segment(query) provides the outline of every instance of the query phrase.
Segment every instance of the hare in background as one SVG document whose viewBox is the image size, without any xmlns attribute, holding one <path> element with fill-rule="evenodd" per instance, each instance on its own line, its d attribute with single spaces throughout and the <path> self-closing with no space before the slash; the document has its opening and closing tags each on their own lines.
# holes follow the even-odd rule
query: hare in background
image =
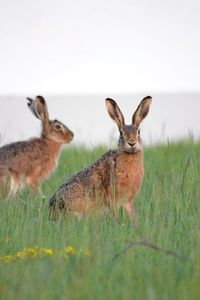
<svg viewBox="0 0 200 300">
<path fill-rule="evenodd" d="M 142 142 L 141 142 L 139 125 L 147 115 L 152 101 L 150 95 L 142 100 L 132 117 L 132 125 L 126 125 L 123 115 L 115 101 L 111 99 L 106 99 L 106 105 L 108 113 L 117 125 L 120 133 L 118 146 L 118 150 L 111 150 L 106 153 L 96 161 L 70 178 L 67 182 L 62 185 L 49 201 L 49 205 L 52 212 L 57 211 L 73 211 L 76 215 L 80 215 L 84 212 L 89 212 L 94 211 L 97 207 L 104 208 L 106 207 L 114 209 L 122 205 L 133 222 L 136 217 L 133 205 L 133 201 L 139 190 L 143 180 L 144 175 Z"/>
<path fill-rule="evenodd" d="M 69 143 L 73 138 L 73 133 L 62 123 L 56 120 L 49 120 L 48 108 L 44 98 L 38 95 L 35 100 L 28 98 L 28 106 L 35 117 L 41 120 L 42 124 L 42 130 L 40 138 L 33 138 L 29 140 L 17 142 L 4 146 L 0 148 L 0 191 L 2 195 L 6 196 L 10 193 L 14 193 L 26 182 L 28 186 L 33 192 L 37 192 L 40 183 L 52 173 L 56 166 L 59 156 L 61 145 Z"/>
</svg>

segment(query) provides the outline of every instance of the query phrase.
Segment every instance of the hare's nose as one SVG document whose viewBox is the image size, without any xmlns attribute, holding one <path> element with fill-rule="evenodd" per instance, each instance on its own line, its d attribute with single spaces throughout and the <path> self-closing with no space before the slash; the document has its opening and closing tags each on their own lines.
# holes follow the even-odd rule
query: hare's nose
<svg viewBox="0 0 200 300">
<path fill-rule="evenodd" d="M 136 142 L 128 142 L 129 146 L 134 147 L 136 144 Z"/>
</svg>

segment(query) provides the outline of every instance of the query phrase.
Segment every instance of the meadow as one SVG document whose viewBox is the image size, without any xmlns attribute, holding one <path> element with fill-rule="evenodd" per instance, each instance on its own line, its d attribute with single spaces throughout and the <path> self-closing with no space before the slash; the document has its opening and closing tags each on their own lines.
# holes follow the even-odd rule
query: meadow
<svg viewBox="0 0 200 300">
<path fill-rule="evenodd" d="M 48 204 L 48 199 L 59 186 L 72 174 L 90 163 L 106 151 L 104 146 L 89 150 L 83 147 L 75 147 L 67 148 L 63 152 L 57 169 L 50 179 L 43 183 L 40 194 L 34 197 L 26 190 L 9 201 L 0 200 L 0 299 L 31 300 L 50 299 L 96 299 L 121 299 L 126 300 L 131 299 L 146 300 L 163 299 L 178 300 L 199 299 L 200 289 L 200 143 L 190 140 L 153 146 L 144 149 L 145 171 L 145 177 L 142 188 L 135 201 L 138 218 L 137 226 L 132 225 L 122 208 L 117 216 L 111 214 L 104 216 L 97 213 L 92 215 L 86 215 L 78 221 L 72 214 L 54 221 L 49 217 Z"/>
</svg>

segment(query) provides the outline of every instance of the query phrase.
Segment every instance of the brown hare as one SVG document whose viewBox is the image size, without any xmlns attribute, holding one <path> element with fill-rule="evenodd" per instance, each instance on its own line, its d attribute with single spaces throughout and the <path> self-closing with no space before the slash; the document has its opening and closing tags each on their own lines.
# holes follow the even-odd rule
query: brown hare
<svg viewBox="0 0 200 300">
<path fill-rule="evenodd" d="M 28 98 L 28 106 L 34 115 L 42 121 L 42 130 L 40 138 L 33 138 L 29 140 L 17 142 L 4 146 L 0 148 L 0 190 L 2 195 L 6 196 L 10 193 L 14 193 L 22 186 L 25 181 L 30 189 L 35 192 L 37 191 L 40 183 L 51 174 L 56 166 L 59 156 L 61 145 L 68 143 L 73 139 L 73 133 L 62 123 L 56 120 L 49 120 L 48 108 L 44 98 L 38 95 L 35 100 Z"/>
<path fill-rule="evenodd" d="M 142 121 L 147 115 L 151 104 L 152 98 L 149 96 L 142 100 L 132 117 L 132 125 L 125 125 L 124 117 L 117 104 L 113 99 L 106 99 L 106 104 L 107 110 L 110 116 L 117 124 L 120 134 L 118 146 L 118 150 L 111 150 L 106 153 L 96 161 L 70 178 L 67 182 L 63 184 L 55 195 L 50 200 L 49 204 L 52 212 L 61 210 L 72 211 L 77 215 L 81 215 L 84 212 L 90 212 L 95 210 L 95 208 L 111 208 L 115 210 L 118 206 L 123 206 L 130 218 L 134 221 L 136 217 L 134 209 L 132 205 L 134 199 L 140 188 L 144 175 L 142 145 L 139 126 Z"/>
</svg>

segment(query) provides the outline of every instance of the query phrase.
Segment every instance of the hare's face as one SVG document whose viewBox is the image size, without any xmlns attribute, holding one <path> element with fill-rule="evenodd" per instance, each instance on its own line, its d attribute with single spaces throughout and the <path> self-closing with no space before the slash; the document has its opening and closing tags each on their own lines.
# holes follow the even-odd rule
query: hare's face
<svg viewBox="0 0 200 300">
<path fill-rule="evenodd" d="M 147 115 L 152 101 L 152 99 L 149 95 L 142 100 L 134 113 L 132 117 L 132 124 L 128 126 L 129 125 L 125 125 L 125 122 L 124 117 L 119 107 L 115 101 L 109 98 L 106 99 L 106 104 L 107 110 L 111 118 L 114 120 L 118 127 L 120 133 L 119 144 L 119 149 L 126 152 L 131 153 L 135 153 L 139 151 L 141 151 L 142 147 L 141 143 L 140 132 L 139 128 L 140 124 Z"/>
<path fill-rule="evenodd" d="M 57 143 L 61 144 L 65 144 L 70 143 L 73 138 L 74 135 L 72 131 L 63 124 L 57 120 L 53 120 L 53 121 L 49 120 L 49 115 L 47 105 L 45 99 L 41 96 L 37 96 L 34 100 L 30 98 L 27 98 L 28 102 L 28 106 L 31 111 L 34 115 L 36 117 L 41 120 L 43 129 L 42 132 L 42 136 L 54 141 Z"/>
<path fill-rule="evenodd" d="M 130 126 L 125 125 L 120 131 L 119 144 L 118 142 L 119 148 L 122 152 L 123 151 L 130 153 L 135 153 L 142 150 L 141 140 L 140 135 L 140 130 L 133 125 L 128 125 Z"/>
<path fill-rule="evenodd" d="M 48 134 L 47 134 L 49 139 L 51 139 L 58 143 L 62 144 L 66 144 L 71 142 L 74 136 L 73 132 L 70 130 L 63 124 L 57 120 L 53 120 L 55 121 L 49 121 L 49 127 Z"/>
</svg>

